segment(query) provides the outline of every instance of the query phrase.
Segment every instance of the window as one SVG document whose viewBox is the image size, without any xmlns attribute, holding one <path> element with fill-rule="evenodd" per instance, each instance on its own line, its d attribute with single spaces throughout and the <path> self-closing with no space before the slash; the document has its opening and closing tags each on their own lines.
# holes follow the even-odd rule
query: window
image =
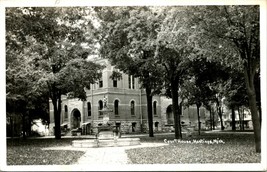
<svg viewBox="0 0 267 172">
<path fill-rule="evenodd" d="M 131 89 L 131 75 L 128 75 L 128 77 L 129 89 Z"/>
<path fill-rule="evenodd" d="M 64 106 L 65 118 L 68 118 L 68 108 L 66 104 L 65 106 Z"/>
<path fill-rule="evenodd" d="M 154 100 L 153 105 L 154 116 L 157 116 L 157 102 L 155 101 Z"/>
<path fill-rule="evenodd" d="M 128 77 L 129 89 L 135 89 L 135 79 L 132 75 L 128 75 Z"/>
<path fill-rule="evenodd" d="M 113 80 L 113 87 L 117 87 L 117 80 Z"/>
<path fill-rule="evenodd" d="M 88 116 L 91 116 L 91 103 L 89 101 L 87 104 L 88 114 Z"/>
<path fill-rule="evenodd" d="M 103 101 L 101 99 L 98 103 L 99 105 L 98 110 L 102 110 L 103 108 Z M 102 116 L 104 114 L 101 112 L 99 112 L 99 115 Z"/>
<path fill-rule="evenodd" d="M 102 88 L 103 86 L 103 81 L 101 81 L 103 80 L 99 81 L 99 88 Z"/>
<path fill-rule="evenodd" d="M 119 115 L 119 108 L 118 110 L 119 106 L 119 100 L 115 100 L 114 105 L 114 111 L 115 115 Z"/>
<path fill-rule="evenodd" d="M 136 78 L 132 77 L 132 89 L 135 89 L 135 79 Z"/>
<path fill-rule="evenodd" d="M 135 116 L 135 102 L 133 101 L 131 101 L 131 108 L 130 106 L 131 110 L 131 115 L 134 116 Z"/>
</svg>

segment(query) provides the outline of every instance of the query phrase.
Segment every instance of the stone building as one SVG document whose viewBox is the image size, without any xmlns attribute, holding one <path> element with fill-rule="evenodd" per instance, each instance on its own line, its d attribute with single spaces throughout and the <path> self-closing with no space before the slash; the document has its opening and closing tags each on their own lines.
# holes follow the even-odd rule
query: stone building
<svg viewBox="0 0 267 172">
<path fill-rule="evenodd" d="M 110 77 L 113 71 L 117 70 L 111 65 L 107 59 L 101 59 L 96 62 L 106 66 L 102 73 L 102 78 L 97 84 L 91 84 L 90 88 L 85 89 L 87 97 L 86 101 L 81 101 L 75 98 L 70 98 L 67 96 L 62 96 L 61 123 L 62 131 L 68 131 L 79 128 L 82 128 L 83 134 L 91 134 L 95 132 L 97 127 L 103 122 L 103 115 L 100 111 L 103 107 L 103 98 L 107 98 L 107 107 L 113 111 L 109 115 L 109 119 L 110 123 L 118 128 L 122 133 L 143 132 L 148 131 L 147 110 L 147 104 L 145 90 L 141 89 L 138 79 L 124 73 L 122 73 L 122 80 L 112 80 Z M 173 125 L 173 118 L 171 104 L 171 99 L 167 99 L 166 97 L 158 95 L 159 96 L 153 96 L 152 104 L 153 110 L 153 126 L 155 132 L 164 130 Z M 188 109 L 183 109 L 181 120 L 184 125 L 192 125 L 196 124 L 197 117 L 193 114 L 192 107 L 190 112 Z M 53 113 L 54 115 L 52 102 L 50 101 L 50 129 L 52 133 L 53 131 L 54 124 Z M 202 120 L 205 119 L 205 113 L 202 109 L 201 114 Z"/>
<path fill-rule="evenodd" d="M 81 101 L 75 98 L 69 98 L 63 95 L 62 100 L 61 123 L 63 129 L 66 128 L 71 130 L 77 128 L 83 128 L 86 134 L 90 134 L 99 125 L 103 122 L 103 114 L 99 110 L 103 108 L 103 98 L 107 98 L 107 106 L 114 111 L 109 114 L 109 121 L 115 125 L 124 133 L 129 133 L 139 131 L 147 131 L 147 110 L 146 95 L 144 90 L 140 89 L 140 85 L 138 79 L 123 73 L 122 74 L 122 80 L 112 80 L 110 77 L 115 68 L 111 66 L 107 59 L 101 59 L 96 62 L 106 66 L 102 73 L 102 78 L 97 84 L 91 84 L 90 88 L 86 88 L 87 101 Z M 153 113 L 154 117 L 153 122 L 155 131 L 160 131 L 162 127 L 161 116 L 161 107 L 160 96 L 153 96 Z M 54 124 L 53 113 L 53 106 L 50 100 L 50 128 L 53 128 Z"/>
</svg>

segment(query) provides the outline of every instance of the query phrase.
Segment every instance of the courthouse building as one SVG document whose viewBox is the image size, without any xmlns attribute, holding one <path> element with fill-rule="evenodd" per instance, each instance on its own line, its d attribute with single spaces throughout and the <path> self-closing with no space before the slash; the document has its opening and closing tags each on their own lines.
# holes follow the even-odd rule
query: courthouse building
<svg viewBox="0 0 267 172">
<path fill-rule="evenodd" d="M 146 94 L 144 89 L 140 89 L 140 85 L 137 78 L 134 78 L 133 76 L 122 73 L 122 79 L 116 80 L 111 79 L 112 72 L 116 69 L 111 65 L 107 59 L 102 59 L 96 61 L 96 62 L 106 66 L 102 73 L 102 79 L 97 83 L 91 84 L 90 88 L 85 89 L 87 97 L 86 101 L 82 101 L 75 98 L 71 98 L 67 96 L 62 96 L 61 122 L 62 130 L 68 131 L 79 128 L 82 128 L 83 134 L 91 134 L 95 132 L 97 127 L 103 123 L 103 113 L 98 110 L 102 110 L 104 104 L 103 100 L 104 96 L 107 100 L 107 107 L 113 111 L 109 113 L 109 122 L 118 128 L 122 133 L 143 132 L 148 131 L 147 108 Z M 153 97 L 152 103 L 153 111 L 153 126 L 155 132 L 159 131 L 168 130 L 173 124 L 173 117 L 171 105 L 171 99 L 168 99 L 164 96 L 157 95 Z M 187 109 L 182 109 L 182 113 L 181 120 L 183 125 L 193 125 L 197 124 L 196 110 L 192 110 L 193 106 L 190 111 Z M 53 134 L 54 120 L 54 115 L 52 102 L 50 101 L 49 105 L 50 111 L 50 129 Z M 201 113 L 201 119 L 204 124 L 205 122 L 205 112 L 202 108 Z"/>
</svg>

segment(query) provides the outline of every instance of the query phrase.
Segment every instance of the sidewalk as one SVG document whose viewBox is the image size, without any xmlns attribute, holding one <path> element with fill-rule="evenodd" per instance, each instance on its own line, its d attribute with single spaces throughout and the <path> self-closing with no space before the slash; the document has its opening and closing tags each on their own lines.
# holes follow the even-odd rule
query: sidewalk
<svg viewBox="0 0 267 172">
<path fill-rule="evenodd" d="M 141 143 L 141 145 L 132 146 L 116 147 L 108 147 L 88 148 L 75 148 L 71 146 L 59 147 L 42 148 L 44 149 L 42 150 L 70 150 L 85 151 L 85 154 L 81 157 L 78 160 L 74 165 L 87 165 L 92 164 L 97 165 L 95 164 L 104 165 L 125 165 L 130 163 L 130 161 L 127 156 L 125 150 L 129 149 L 147 147 L 157 147 L 167 145 L 166 143 Z"/>
<path fill-rule="evenodd" d="M 240 131 L 236 130 L 236 131 L 229 130 L 225 130 L 221 131 L 222 130 L 213 130 L 211 131 L 206 131 L 203 133 L 212 133 L 227 134 L 254 134 L 254 132 L 252 131 Z"/>
</svg>

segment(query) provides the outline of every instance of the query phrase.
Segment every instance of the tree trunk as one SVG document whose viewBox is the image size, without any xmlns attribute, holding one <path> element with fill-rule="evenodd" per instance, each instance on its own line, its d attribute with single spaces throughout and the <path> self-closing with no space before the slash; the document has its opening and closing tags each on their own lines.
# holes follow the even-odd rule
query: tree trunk
<svg viewBox="0 0 267 172">
<path fill-rule="evenodd" d="M 246 84 L 247 92 L 248 93 L 249 105 L 252 117 L 253 127 L 255 140 L 256 152 L 259 153 L 261 152 L 261 131 L 259 115 L 258 114 L 257 109 L 256 94 L 254 84 L 254 79 L 255 73 L 254 73 L 250 70 L 246 68 L 245 68 L 244 72 Z"/>
<path fill-rule="evenodd" d="M 11 136 L 12 140 L 14 136 L 14 132 L 13 134 L 14 130 L 13 119 L 11 115 L 10 117 L 10 126 Z"/>
<path fill-rule="evenodd" d="M 58 100 L 55 100 L 55 103 L 53 100 L 54 114 L 54 120 L 55 126 L 54 130 L 55 138 L 57 139 L 61 139 L 60 123 L 60 109 L 59 111 L 58 107 L 57 103 L 58 105 Z"/>
<path fill-rule="evenodd" d="M 215 113 L 213 109 L 212 110 L 212 126 L 213 130 L 215 130 L 215 126 L 214 113 Z M 216 121 L 216 123 L 217 123 L 217 122 Z"/>
<path fill-rule="evenodd" d="M 210 114 L 210 130 L 212 131 L 213 122 L 212 121 L 212 113 L 211 106 L 209 110 Z"/>
<path fill-rule="evenodd" d="M 221 130 L 224 130 L 223 122 L 222 115 L 221 108 L 220 105 L 217 109 L 220 120 L 221 126 Z"/>
<path fill-rule="evenodd" d="M 239 127 L 241 131 L 242 129 L 242 121 L 240 109 L 238 106 L 238 113 L 239 123 Z"/>
<path fill-rule="evenodd" d="M 259 117 L 257 112 L 256 99 L 255 95 L 249 95 L 249 103 L 251 111 L 252 117 L 253 127 L 255 140 L 256 146 L 256 152 L 260 153 L 261 151 L 261 137 L 260 122 Z"/>
<path fill-rule="evenodd" d="M 24 141 L 26 138 L 26 123 L 25 118 L 26 114 L 24 112 L 22 115 L 22 123 L 23 137 Z"/>
<path fill-rule="evenodd" d="M 152 106 L 152 101 L 151 90 L 150 88 L 146 88 L 147 105 L 148 120 L 149 130 L 149 137 L 154 137 L 153 130 L 153 121 Z"/>
<path fill-rule="evenodd" d="M 55 130 L 54 128 L 55 138 L 57 139 L 61 139 L 61 132 L 60 123 L 61 107 L 61 93 L 59 89 L 58 91 L 55 87 L 54 90 L 54 95 L 52 101 L 54 109 L 54 114 Z"/>
<path fill-rule="evenodd" d="M 235 131 L 236 129 L 235 115 L 235 111 L 234 107 L 230 108 L 232 109 L 232 130 Z"/>
<path fill-rule="evenodd" d="M 242 110 L 242 128 L 243 132 L 245 129 L 244 124 L 245 126 L 244 122 L 244 118 L 245 114 L 244 111 L 244 107 Z"/>
<path fill-rule="evenodd" d="M 259 108 L 259 112 L 260 124 L 260 128 L 262 124 L 262 113 L 261 106 L 259 106 L 258 110 Z"/>
<path fill-rule="evenodd" d="M 28 125 L 27 130 L 29 135 L 31 135 L 31 131 L 32 117 L 31 112 L 29 112 L 28 124 L 27 127 Z"/>
<path fill-rule="evenodd" d="M 200 106 L 198 105 L 197 104 L 197 109 L 198 123 L 198 133 L 200 136 L 201 125 L 200 118 L 200 114 L 199 110 Z"/>
<path fill-rule="evenodd" d="M 178 99 L 179 101 L 178 96 L 178 82 L 172 82 L 171 85 L 172 101 L 173 109 L 174 121 L 175 135 L 175 139 L 182 139 L 181 127 L 180 120 L 180 116 L 178 112 L 179 108 L 178 108 L 179 106 Z"/>
</svg>

